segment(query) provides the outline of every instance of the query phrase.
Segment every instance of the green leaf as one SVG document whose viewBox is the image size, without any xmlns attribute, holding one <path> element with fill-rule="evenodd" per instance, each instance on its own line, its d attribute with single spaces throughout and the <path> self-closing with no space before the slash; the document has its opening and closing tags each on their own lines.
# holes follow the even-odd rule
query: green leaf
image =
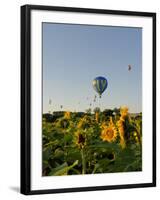
<svg viewBox="0 0 160 200">
<path fill-rule="evenodd" d="M 64 153 L 64 151 L 62 149 L 58 148 L 57 148 L 54 153 L 53 158 L 56 159 L 54 158 L 59 158 L 63 157 Z"/>
<path fill-rule="evenodd" d="M 49 174 L 49 176 L 56 176 L 67 175 L 68 171 L 78 164 L 78 160 L 76 160 L 72 165 L 68 166 L 68 164 L 66 162 L 59 166 L 53 169 L 52 170 Z"/>
<path fill-rule="evenodd" d="M 114 150 L 118 150 L 117 151 L 120 149 L 119 145 L 115 143 L 104 142 L 100 142 L 93 145 L 90 145 L 89 148 L 98 148 L 96 149 L 100 148 L 104 148 L 112 150 L 110 149 Z"/>
<path fill-rule="evenodd" d="M 44 145 L 44 149 L 45 148 L 49 146 L 55 146 L 59 144 L 59 141 L 57 140 L 53 140 L 55 141 L 50 141 L 50 142 Z"/>
<path fill-rule="evenodd" d="M 72 141 L 72 135 L 70 134 L 65 134 L 64 137 L 64 141 L 67 142 L 67 143 Z"/>
<path fill-rule="evenodd" d="M 43 150 L 43 161 L 48 161 L 50 157 L 51 153 L 51 148 L 47 148 Z"/>
</svg>

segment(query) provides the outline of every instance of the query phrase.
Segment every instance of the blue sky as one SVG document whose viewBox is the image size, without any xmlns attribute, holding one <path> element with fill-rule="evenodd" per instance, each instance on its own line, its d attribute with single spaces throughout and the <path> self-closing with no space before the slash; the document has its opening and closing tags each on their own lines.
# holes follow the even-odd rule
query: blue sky
<svg viewBox="0 0 160 200">
<path fill-rule="evenodd" d="M 95 107 L 100 106 L 101 110 L 108 108 L 113 108 L 125 105 L 129 107 L 130 112 L 142 112 L 142 28 L 135 28 L 87 25 L 65 24 L 43 23 L 43 113 L 50 111 L 64 110 L 77 111 L 84 111 L 90 107 L 92 109 Z M 107 78 L 108 82 L 108 87 L 102 95 L 101 99 L 98 98 L 98 94 L 94 90 L 92 86 L 92 80 L 97 76 L 103 76 Z M 133 68 L 128 72 L 128 67 L 129 63 Z M 97 95 L 97 101 L 93 102 L 94 95 Z M 64 105 L 61 110 L 60 105 Z M 49 99 L 51 99 L 50 105 L 49 103 Z"/>
</svg>

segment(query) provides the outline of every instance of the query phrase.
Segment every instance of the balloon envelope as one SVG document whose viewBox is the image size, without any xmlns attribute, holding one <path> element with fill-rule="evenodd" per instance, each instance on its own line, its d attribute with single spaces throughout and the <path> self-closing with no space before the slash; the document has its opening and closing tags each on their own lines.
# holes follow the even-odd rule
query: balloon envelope
<svg viewBox="0 0 160 200">
<path fill-rule="evenodd" d="M 108 85 L 108 82 L 106 78 L 99 76 L 100 77 L 96 77 L 92 82 L 93 87 L 95 90 L 100 96 L 101 98 L 101 95 L 106 89 Z"/>
</svg>

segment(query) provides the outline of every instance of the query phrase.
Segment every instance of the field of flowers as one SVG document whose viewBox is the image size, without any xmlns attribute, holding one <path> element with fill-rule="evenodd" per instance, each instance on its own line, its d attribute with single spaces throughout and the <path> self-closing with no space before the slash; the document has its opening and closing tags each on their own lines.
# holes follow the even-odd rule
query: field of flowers
<svg viewBox="0 0 160 200">
<path fill-rule="evenodd" d="M 127 107 L 122 107 L 114 112 L 101 112 L 98 110 L 93 113 L 89 112 L 83 113 L 69 112 L 65 112 L 54 119 L 53 114 L 43 115 L 43 131 L 42 135 L 43 145 L 43 154 L 42 158 L 43 162 L 43 170 L 42 175 L 45 176 L 73 175 L 84 174 L 109 173 L 121 172 L 142 171 L 142 115 L 141 113 L 135 116 L 130 115 Z"/>
</svg>

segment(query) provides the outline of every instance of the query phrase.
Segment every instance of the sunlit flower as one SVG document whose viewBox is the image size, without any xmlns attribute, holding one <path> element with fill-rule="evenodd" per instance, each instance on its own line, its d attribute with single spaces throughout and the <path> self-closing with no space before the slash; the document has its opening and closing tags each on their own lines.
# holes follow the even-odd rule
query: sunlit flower
<svg viewBox="0 0 160 200">
<path fill-rule="evenodd" d="M 83 126 L 83 122 L 84 121 L 80 120 L 77 126 L 77 128 L 81 128 Z"/>
<path fill-rule="evenodd" d="M 86 114 L 85 116 L 81 118 L 77 125 L 78 130 L 80 128 L 85 128 L 89 126 L 90 126 L 91 121 L 90 120 Z"/>
<path fill-rule="evenodd" d="M 114 124 L 112 118 L 113 117 L 110 117 L 109 126 L 114 126 Z"/>
<path fill-rule="evenodd" d="M 120 118 L 117 123 L 119 133 L 120 139 L 120 143 L 122 148 L 125 148 L 126 145 L 125 140 L 125 133 L 124 126 L 125 120 L 128 115 L 128 108 L 126 107 L 121 107 L 120 110 L 120 114 L 121 114 Z"/>
<path fill-rule="evenodd" d="M 124 106 L 125 107 L 121 107 L 120 110 L 121 117 L 124 118 L 128 115 L 128 108 Z"/>
<path fill-rule="evenodd" d="M 95 119 L 98 124 L 99 121 L 99 112 L 96 112 L 95 115 Z"/>
<path fill-rule="evenodd" d="M 125 135 L 124 126 L 124 122 L 122 118 L 120 118 L 120 119 L 117 123 L 119 133 L 120 139 L 120 143 L 122 148 L 125 148 L 126 144 L 125 143 L 124 133 Z"/>
<path fill-rule="evenodd" d="M 104 123 L 102 126 L 102 129 L 101 136 L 100 136 L 103 141 L 105 141 L 112 142 L 116 140 L 117 135 L 117 131 L 112 120 L 112 118 L 110 118 L 110 121 L 108 126 L 107 127 Z"/>
<path fill-rule="evenodd" d="M 108 128 L 107 127 L 107 125 L 105 121 L 103 122 L 102 123 L 100 127 L 102 129 Z"/>
<path fill-rule="evenodd" d="M 116 129 L 115 129 L 112 127 L 108 127 L 104 129 L 103 129 L 101 133 L 101 136 L 100 136 L 103 141 L 107 141 L 110 142 L 115 141 L 117 133 Z"/>
<path fill-rule="evenodd" d="M 64 113 L 64 118 L 66 119 L 70 119 L 71 117 L 71 112 L 68 111 Z"/>
</svg>

